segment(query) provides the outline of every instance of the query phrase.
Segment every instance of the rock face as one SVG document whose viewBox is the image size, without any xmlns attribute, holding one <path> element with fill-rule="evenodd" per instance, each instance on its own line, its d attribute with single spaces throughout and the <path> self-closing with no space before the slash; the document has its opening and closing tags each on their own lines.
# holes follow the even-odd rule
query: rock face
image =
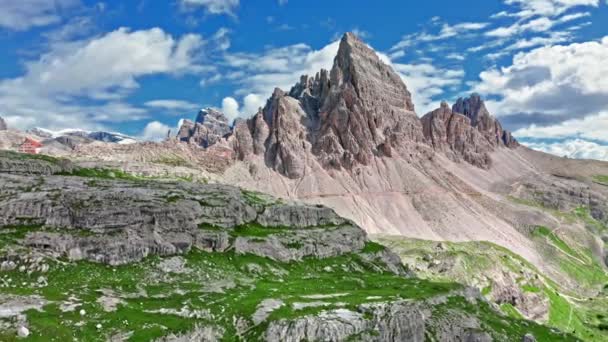
<svg viewBox="0 0 608 342">
<path fill-rule="evenodd" d="M 418 144 L 424 141 L 421 124 L 415 113 L 410 93 L 397 74 L 379 59 L 375 52 L 350 32 L 343 37 L 331 71 L 322 70 L 313 77 L 305 76 L 287 93 L 277 88 L 264 108 L 248 122 L 249 134 L 239 130 L 236 144 L 243 160 L 251 150 L 255 154 L 264 154 L 268 166 L 291 178 L 300 178 L 304 173 L 313 158 L 326 168 L 342 168 L 351 169 L 358 164 L 368 165 L 374 156 L 383 155 L 391 156 L 394 151 L 408 157 Z"/>
<path fill-rule="evenodd" d="M 342 39 L 330 76 L 327 97 L 321 99 L 320 103 L 318 139 L 314 143 L 314 150 L 324 165 L 351 168 L 355 161 L 367 165 L 374 156 L 395 148 L 401 148 L 410 144 L 423 141 L 421 125 L 416 115 L 409 91 L 396 73 L 379 59 L 375 52 L 351 33 L 346 33 Z M 322 82 L 320 86 L 322 95 L 325 86 Z M 320 82 L 325 79 L 321 75 Z"/>
<path fill-rule="evenodd" d="M 265 333 L 264 340 L 269 341 L 344 341 L 353 339 L 359 341 L 405 341 L 420 342 L 425 341 L 425 331 L 430 328 L 436 333 L 440 341 L 472 341 L 489 342 L 493 340 L 491 336 L 480 328 L 480 323 L 476 318 L 454 313 L 454 317 L 431 321 L 432 313 L 428 306 L 423 303 L 414 303 L 406 301 L 397 301 L 388 303 L 361 304 L 356 310 L 340 309 L 324 311 L 317 315 L 306 316 L 293 320 L 281 320 L 270 323 Z"/>
<path fill-rule="evenodd" d="M 436 150 L 444 153 L 451 159 L 455 161 L 463 160 L 479 167 L 488 168 L 491 166 L 491 159 L 489 153 L 493 150 L 492 146 L 477 129 L 471 125 L 471 120 L 467 117 L 461 114 L 453 112 L 445 102 L 442 103 L 440 108 L 427 114 L 421 119 L 424 130 L 424 134 L 428 141 Z"/>
<path fill-rule="evenodd" d="M 282 261 L 298 260 L 308 256 L 323 258 L 362 250 L 367 240 L 365 232 L 360 228 L 336 215 L 334 211 L 323 207 L 276 203 L 230 186 L 178 182 L 174 183 L 154 183 L 154 187 L 142 182 L 87 178 L 70 176 L 72 164 L 61 165 L 61 161 L 29 159 L 13 154 L 0 155 L 0 205 L 0 227 L 35 227 L 22 242 L 28 246 L 58 254 L 73 260 L 83 259 L 115 265 L 138 261 L 149 255 L 171 255 L 185 253 L 193 247 L 211 251 L 223 251 L 232 247 L 238 254 L 250 253 Z M 258 227 L 268 230 L 263 240 L 248 231 Z"/>
<path fill-rule="evenodd" d="M 6 123 L 2 117 L 0 117 L 0 131 L 7 130 L 7 128 L 8 128 Z"/>
<path fill-rule="evenodd" d="M 424 133 L 428 141 L 435 149 L 444 153 L 451 159 L 455 161 L 463 160 L 469 163 L 482 168 L 488 168 L 493 164 L 489 153 L 497 148 L 505 146 L 511 148 L 517 147 L 518 144 L 509 131 L 504 130 L 498 121 L 489 113 L 479 95 L 473 94 L 470 98 L 464 99 L 460 98 L 453 106 L 451 110 L 446 102 L 441 102 L 441 107 L 427 114 L 421 119 Z"/>
<path fill-rule="evenodd" d="M 208 147 L 216 143 L 232 131 L 228 120 L 223 113 L 211 108 L 207 108 L 200 111 L 195 121 L 185 120 L 182 125 L 177 135 L 178 139 L 182 141 L 192 143 L 204 147 Z"/>
<path fill-rule="evenodd" d="M 513 139 L 510 132 L 504 130 L 498 120 L 490 114 L 485 105 L 478 94 L 473 94 L 468 98 L 464 99 L 460 97 L 452 107 L 453 112 L 462 114 L 469 118 L 472 126 L 476 128 L 492 146 L 504 145 L 508 147 L 514 147 L 518 146 L 517 142 Z"/>
<path fill-rule="evenodd" d="M 202 110 L 195 122 L 185 120 L 178 134 L 179 140 L 206 147 L 215 144 L 225 137 L 238 159 L 244 160 L 253 155 L 263 156 L 267 166 L 292 179 L 302 178 L 308 169 L 320 166 L 326 169 L 345 169 L 350 171 L 361 165 L 370 165 L 375 157 L 400 157 L 409 162 L 419 162 L 428 158 L 433 153 L 428 144 L 457 161 L 461 160 L 486 169 L 491 165 L 489 153 L 499 146 L 517 147 L 517 143 L 488 112 L 478 94 L 466 99 L 459 99 L 451 112 L 446 104 L 422 120 L 417 117 L 410 93 L 398 74 L 389 66 L 383 63 L 375 52 L 352 33 L 346 33 L 341 40 L 331 71 L 322 70 L 313 77 L 305 75 L 287 92 L 277 88 L 262 109 L 249 120 L 237 120 L 231 129 L 224 115 L 212 109 Z"/>
</svg>

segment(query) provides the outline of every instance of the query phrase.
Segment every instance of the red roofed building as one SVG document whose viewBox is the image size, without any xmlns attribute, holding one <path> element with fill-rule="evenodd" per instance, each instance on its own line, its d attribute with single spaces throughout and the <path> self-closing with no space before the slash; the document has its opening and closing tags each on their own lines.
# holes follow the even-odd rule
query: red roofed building
<svg viewBox="0 0 608 342">
<path fill-rule="evenodd" d="M 20 147 L 20 152 L 30 154 L 38 154 L 39 150 L 43 145 L 40 142 L 30 138 L 26 138 Z"/>
</svg>

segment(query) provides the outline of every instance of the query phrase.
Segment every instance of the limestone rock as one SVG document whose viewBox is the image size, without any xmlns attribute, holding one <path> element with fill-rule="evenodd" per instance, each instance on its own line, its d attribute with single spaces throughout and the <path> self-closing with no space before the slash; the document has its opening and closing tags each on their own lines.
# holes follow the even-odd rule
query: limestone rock
<svg viewBox="0 0 608 342">
<path fill-rule="evenodd" d="M 396 154 L 411 157 L 418 144 L 424 142 L 421 124 L 415 113 L 410 93 L 398 75 L 388 66 L 381 61 L 374 51 L 350 32 L 343 36 L 331 73 L 323 69 L 313 77 L 305 76 L 287 93 L 279 89 L 275 90 L 265 106 L 248 123 L 251 139 L 244 133 L 236 137 L 241 159 L 250 151 L 259 155 L 264 154 L 267 165 L 290 178 L 301 178 L 305 173 L 307 168 L 317 162 L 327 168 L 345 168 L 350 170 L 358 164 L 368 165 L 375 155 L 392 156 Z"/>
<path fill-rule="evenodd" d="M 367 165 L 378 151 L 381 145 L 404 149 L 413 143 L 423 141 L 422 127 L 416 115 L 409 91 L 398 75 L 390 67 L 383 63 L 372 49 L 350 32 L 343 36 L 330 76 L 327 96 L 320 101 L 318 138 L 314 143 L 314 151 L 324 166 L 351 168 L 355 162 Z"/>
<path fill-rule="evenodd" d="M 195 122 L 189 120 L 185 120 L 179 130 L 177 136 L 179 140 L 192 143 L 204 147 L 208 147 L 215 144 L 232 131 L 230 124 L 228 120 L 223 113 L 211 108 L 200 110 Z"/>
<path fill-rule="evenodd" d="M 421 119 L 423 127 L 424 134 L 428 141 L 437 151 L 445 153 L 449 158 L 455 161 L 459 161 L 463 160 L 478 167 L 487 168 L 491 167 L 491 159 L 488 153 L 493 150 L 493 146 L 488 142 L 480 132 L 471 125 L 471 120 L 464 115 L 453 112 L 445 102 L 442 102 L 441 107 L 427 114 Z"/>
<path fill-rule="evenodd" d="M 492 341 L 491 336 L 480 328 L 480 324 L 476 318 L 458 315 L 437 321 L 432 319 L 431 311 L 423 304 L 404 301 L 396 301 L 388 303 L 373 303 L 360 305 L 356 310 L 338 309 L 323 311 L 319 314 L 301 317 L 291 320 L 282 320 L 270 322 L 263 338 L 267 341 L 342 341 L 353 339 L 360 341 L 425 341 L 425 332 L 428 323 L 441 341 L 471 341 L 488 342 Z"/>
<path fill-rule="evenodd" d="M 137 182 L 114 179 L 100 179 L 63 175 L 63 169 L 46 165 L 48 170 L 41 167 L 42 163 L 55 164 L 42 160 L 9 155 L 5 158 L 0 157 L 0 166 L 16 167 L 20 173 L 0 173 L 0 227 L 11 226 L 35 225 L 41 227 L 26 234 L 21 244 L 73 260 L 88 260 L 113 265 L 119 265 L 138 261 L 150 255 L 170 256 L 184 253 L 194 248 L 210 251 L 224 251 L 232 247 L 238 253 L 251 253 L 283 261 L 299 260 L 308 256 L 322 258 L 356 252 L 363 249 L 367 240 L 365 232 L 359 227 L 339 217 L 333 210 L 319 206 L 283 203 L 270 199 L 266 202 L 254 201 L 238 188 L 225 185 L 182 182 Z M 278 231 L 263 240 L 242 233 L 235 239 L 230 237 L 234 230 L 253 225 L 261 225 Z M 56 170 L 60 175 L 49 175 L 43 178 L 29 176 L 22 172 L 30 169 L 51 174 Z M 179 259 L 168 259 L 162 264 L 180 272 Z M 3 268 L 11 267 L 8 263 Z"/>
<path fill-rule="evenodd" d="M 459 98 L 452 108 L 453 112 L 462 114 L 469 118 L 472 126 L 477 128 L 477 129 L 492 146 L 503 145 L 509 147 L 517 147 L 518 143 L 513 138 L 510 133 L 504 130 L 498 120 L 490 114 L 481 98 L 478 94 L 473 94 L 467 99 Z"/>
</svg>

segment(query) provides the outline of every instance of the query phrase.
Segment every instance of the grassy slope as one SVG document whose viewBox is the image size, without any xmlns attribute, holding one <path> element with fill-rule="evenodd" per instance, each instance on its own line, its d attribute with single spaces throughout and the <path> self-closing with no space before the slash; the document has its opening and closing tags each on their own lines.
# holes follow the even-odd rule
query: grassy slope
<svg viewBox="0 0 608 342">
<path fill-rule="evenodd" d="M 5 295 L 39 295 L 50 302 L 40 311 L 28 310 L 27 315 L 32 341 L 61 341 L 72 340 L 101 341 L 115 334 L 132 332 L 129 339 L 135 341 L 147 341 L 164 335 L 190 331 L 198 324 L 218 326 L 224 330 L 224 340 L 235 340 L 234 320 L 238 317 L 248 320 L 262 301 L 269 298 L 282 300 L 285 305 L 271 313 L 270 320 L 302 316 L 333 308 L 355 308 L 362 303 L 391 301 L 397 299 L 419 300 L 451 292 L 462 287 L 457 283 L 405 278 L 381 271 L 382 266 L 365 261 L 355 254 L 321 260 L 309 259 L 295 263 L 282 263 L 250 255 L 236 255 L 232 253 L 210 253 L 194 250 L 184 256 L 189 272 L 181 274 L 167 274 L 157 270 L 162 258 L 150 257 L 139 263 L 117 267 L 112 267 L 89 262 L 67 262 L 63 260 L 46 260 L 50 267 L 47 273 L 12 271 L 0 272 L 1 293 Z M 473 305 L 458 297 L 452 297 L 448 302 L 433 307 L 434 317 L 449 316 L 455 309 L 479 316 L 484 329 L 512 340 L 520 340 L 524 333 L 531 332 L 541 340 L 567 340 L 571 339 L 539 325 L 513 317 L 500 316 L 486 304 Z M 0 257 L 9 249 L 14 249 L 27 232 L 45 228 L 36 226 L 0 227 Z M 138 181 L 137 177 L 112 170 L 80 169 L 70 176 Z M 101 290 L 112 290 L 121 300 L 115 311 L 106 312 L 98 301 L 102 296 Z M 236 234 L 266 236 L 277 231 L 267 227 L 242 227 Z M 266 322 L 242 332 L 242 340 L 257 340 L 265 329 Z M 324 306 L 297 310 L 294 304 L 318 302 L 309 295 L 338 295 L 323 298 Z M 369 243 L 362 252 L 372 254 L 385 248 L 377 243 Z M 0 331 L 0 341 L 15 341 L 14 331 Z M 267 202 L 261 194 L 245 193 L 251 202 Z M 60 305 L 70 301 L 79 304 L 74 310 L 64 311 Z M 49 284 L 43 287 L 37 280 L 43 276 Z"/>
<path fill-rule="evenodd" d="M 602 326 L 608 322 L 602 315 L 608 302 L 605 296 L 599 296 L 591 300 L 583 297 L 580 301 L 575 295 L 571 296 L 557 284 L 522 258 L 506 249 L 488 242 L 468 242 L 460 243 L 442 242 L 440 249 L 437 242 L 389 236 L 377 236 L 373 238 L 397 252 L 405 263 L 414 269 L 415 273 L 422 278 L 440 281 L 455 281 L 479 287 L 483 294 L 489 297 L 492 287 L 491 274 L 498 272 L 509 272 L 516 274 L 530 273 L 536 276 L 528 278 L 522 276 L 518 278 L 518 286 L 525 292 L 541 293 L 547 298 L 550 304 L 548 324 L 568 332 L 588 341 L 608 340 L 608 332 Z M 598 285 L 608 280 L 606 273 L 600 266 L 594 263 L 588 264 L 579 264 L 573 269 L 563 269 L 567 274 L 583 284 Z M 539 227 L 533 234 L 540 239 L 546 239 L 561 250 L 556 254 L 562 263 L 573 262 L 563 253 L 570 253 L 582 257 L 581 253 L 543 227 Z M 522 316 L 512 305 L 504 305 L 500 308 L 511 317 Z M 434 267 L 429 264 L 433 262 L 456 262 L 450 269 L 444 271 L 440 265 Z"/>
<path fill-rule="evenodd" d="M 325 309 L 342 307 L 355 309 L 360 303 L 408 299 L 418 300 L 446 293 L 461 288 L 459 284 L 398 277 L 390 273 L 379 272 L 355 254 L 322 260 L 308 259 L 303 262 L 285 264 L 250 255 L 237 256 L 232 253 L 208 253 L 195 250 L 184 256 L 190 273 L 165 275 L 156 269 L 161 259 L 153 256 L 135 265 L 112 267 L 88 262 L 68 263 L 52 263 L 51 269 L 46 275 L 49 285 L 45 287 L 36 287 L 37 272 L 30 275 L 15 271 L 1 273 L 0 278 L 16 285 L 3 289 L 4 294 L 29 295 L 37 294 L 52 302 L 40 312 L 33 310 L 27 312 L 32 341 L 62 341 L 74 339 L 96 341 L 120 332 L 133 331 L 130 340 L 143 341 L 162 336 L 170 332 L 187 332 L 197 324 L 219 325 L 225 329 L 225 338 L 231 340 L 236 333 L 232 326 L 234 317 L 251 317 L 259 303 L 268 298 L 281 299 L 286 305 L 271 313 L 270 319 L 290 318 L 318 312 Z M 545 328 L 515 319 L 502 318 L 485 305 L 473 306 L 455 298 L 453 304 L 440 306 L 437 310 L 458 308 L 479 315 L 489 328 L 501 323 L 501 332 L 517 338 L 530 331 L 542 336 L 562 339 Z M 130 297 L 113 312 L 105 312 L 97 301 L 101 296 L 100 289 L 111 289 L 125 297 Z M 292 304 L 320 301 L 307 295 L 339 295 L 321 299 L 327 306 L 296 310 Z M 186 307 L 190 312 L 201 312 L 200 317 L 180 317 L 172 313 L 158 314 L 159 309 L 173 309 L 178 312 Z M 71 312 L 60 311 L 60 303 L 76 297 L 83 304 Z M 247 331 L 242 337 L 246 340 L 257 340 L 266 327 L 264 323 Z M 14 339 L 7 331 L 0 339 L 9 341 Z M 81 308 L 87 312 L 85 316 L 80 315 Z M 103 329 L 96 328 L 99 323 Z"/>
</svg>

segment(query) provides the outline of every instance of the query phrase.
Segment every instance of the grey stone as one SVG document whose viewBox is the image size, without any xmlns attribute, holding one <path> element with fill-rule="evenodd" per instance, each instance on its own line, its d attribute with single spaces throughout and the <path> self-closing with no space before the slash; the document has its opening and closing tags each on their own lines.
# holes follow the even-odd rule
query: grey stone
<svg viewBox="0 0 608 342">
<path fill-rule="evenodd" d="M 195 122 L 188 120 L 184 120 L 178 132 L 177 136 L 179 140 L 192 143 L 204 147 L 208 147 L 215 144 L 233 131 L 228 120 L 224 114 L 212 108 L 207 108 L 200 111 Z"/>
</svg>

